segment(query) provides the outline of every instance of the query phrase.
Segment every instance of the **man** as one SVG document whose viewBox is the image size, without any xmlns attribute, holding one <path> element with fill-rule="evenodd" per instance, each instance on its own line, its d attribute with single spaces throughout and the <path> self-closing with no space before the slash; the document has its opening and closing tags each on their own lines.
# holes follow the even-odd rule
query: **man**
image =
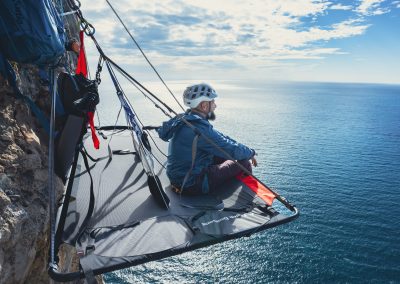
<svg viewBox="0 0 400 284">
<path fill-rule="evenodd" d="M 177 116 L 166 122 L 158 129 L 158 133 L 161 139 L 165 141 L 169 141 L 169 145 L 167 167 L 167 174 L 175 191 L 185 194 L 196 194 L 207 193 L 215 189 L 218 185 L 242 172 L 241 168 L 233 160 L 228 160 L 219 149 L 207 141 L 206 137 L 210 139 L 250 172 L 252 171 L 249 159 L 255 167 L 257 164 L 255 157 L 255 151 L 223 134 L 215 130 L 209 121 L 215 120 L 215 112 L 216 107 L 215 100 L 218 96 L 214 89 L 208 84 L 202 83 L 187 87 L 184 92 L 183 97 L 184 104 L 190 108 L 183 114 Z M 196 134 L 195 132 L 186 122 L 192 124 L 197 130 L 200 135 Z M 191 158 L 195 155 L 194 159 Z"/>
</svg>

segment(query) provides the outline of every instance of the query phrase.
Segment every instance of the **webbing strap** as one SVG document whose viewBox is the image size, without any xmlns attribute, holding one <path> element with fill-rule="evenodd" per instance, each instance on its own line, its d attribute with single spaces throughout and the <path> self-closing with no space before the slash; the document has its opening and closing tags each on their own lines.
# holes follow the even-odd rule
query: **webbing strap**
<svg viewBox="0 0 400 284">
<path fill-rule="evenodd" d="M 182 183 L 181 187 L 181 191 L 185 190 L 184 189 L 184 186 L 186 183 L 192 172 L 194 165 L 197 152 L 197 146 L 198 140 L 200 136 L 199 134 L 196 134 L 193 140 L 192 145 L 192 161 L 191 166 L 189 170 L 186 174 Z"/>
<path fill-rule="evenodd" d="M 135 132 L 138 139 L 141 139 L 143 132 L 141 128 L 139 127 L 136 116 L 132 109 L 124 97 L 124 93 L 120 86 L 118 81 L 110 65 L 109 61 L 106 61 L 106 65 L 115 88 L 117 93 L 117 95 L 128 119 L 134 132 Z"/>
<path fill-rule="evenodd" d="M 77 66 L 76 67 L 75 74 L 83 74 L 84 77 L 87 78 L 88 71 L 87 67 L 87 63 L 85 51 L 84 46 L 84 32 L 82 31 L 81 30 L 79 34 L 80 40 L 80 50 L 78 58 Z"/>
<path fill-rule="evenodd" d="M 87 61 L 85 52 L 84 39 L 84 31 L 80 31 L 79 35 L 80 39 L 80 44 L 81 44 L 75 74 L 82 74 L 86 79 L 88 76 L 88 72 Z M 98 137 L 97 137 L 95 128 L 94 123 L 94 110 L 93 112 L 89 112 L 87 113 L 89 125 L 91 129 L 91 133 L 92 139 L 94 146 L 95 149 L 99 149 L 100 145 L 100 143 Z"/>
<path fill-rule="evenodd" d="M 89 175 L 90 179 L 90 198 L 88 211 L 86 216 L 79 229 L 76 240 L 79 242 L 79 240 L 81 236 L 85 230 L 93 213 L 95 203 L 95 199 L 93 185 L 93 179 L 91 174 L 89 165 L 88 160 L 83 150 L 79 150 L 83 158 L 86 170 Z"/>
<path fill-rule="evenodd" d="M 94 146 L 95 149 L 99 149 L 100 145 L 99 139 L 98 138 L 96 134 L 96 130 L 94 124 L 94 112 L 89 112 L 87 113 L 88 117 L 89 124 L 91 131 L 91 135 Z"/>
<path fill-rule="evenodd" d="M 58 226 L 57 229 L 55 239 L 56 245 L 55 243 L 56 250 L 62 241 L 62 236 L 66 219 L 68 211 L 68 208 L 71 196 L 72 189 L 77 166 L 77 163 L 79 155 L 79 151 L 77 149 L 74 154 L 74 158 L 73 162 L 69 176 L 67 188 L 65 194 L 62 208 Z"/>
<path fill-rule="evenodd" d="M 92 161 L 94 162 L 98 162 L 105 159 L 109 159 L 111 155 L 111 159 L 112 157 L 112 155 L 135 155 L 139 154 L 135 151 L 125 150 L 111 150 L 111 148 L 109 148 L 111 152 L 109 155 L 97 158 L 92 157 L 86 150 L 84 147 L 83 150 L 88 158 Z"/>
<path fill-rule="evenodd" d="M 126 228 L 130 228 L 138 226 L 141 222 L 139 221 L 134 221 L 126 224 L 122 224 L 110 226 L 98 227 L 92 230 L 90 234 L 90 238 L 88 239 L 94 239 L 99 236 L 97 235 L 102 232 L 100 231 L 103 229 L 109 230 L 106 232 L 121 230 Z"/>
<path fill-rule="evenodd" d="M 86 280 L 88 284 L 96 284 L 98 283 L 96 279 L 93 271 L 90 267 L 90 262 L 88 258 L 86 257 L 84 257 L 80 259 L 80 264 L 82 268 L 83 272 L 84 270 L 85 280 Z"/>
</svg>

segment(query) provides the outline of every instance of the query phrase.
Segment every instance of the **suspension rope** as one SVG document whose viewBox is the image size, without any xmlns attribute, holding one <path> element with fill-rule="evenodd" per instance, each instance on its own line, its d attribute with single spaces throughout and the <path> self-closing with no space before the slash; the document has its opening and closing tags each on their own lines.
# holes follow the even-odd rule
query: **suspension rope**
<svg viewBox="0 0 400 284">
<path fill-rule="evenodd" d="M 158 77 L 169 92 L 179 106 L 182 110 L 183 111 L 185 110 L 181 104 L 179 102 L 176 97 L 170 89 L 162 78 L 159 73 L 150 61 L 138 43 L 134 38 L 116 11 L 108 0 L 106 0 L 106 1 L 112 10 L 123 26 L 137 47 L 140 51 L 143 56 L 154 71 L 157 75 Z"/>
<path fill-rule="evenodd" d="M 126 78 L 133 84 L 134 83 L 154 99 L 165 108 L 169 112 L 175 115 L 177 115 L 177 113 L 170 107 L 164 102 L 161 100 L 149 90 L 145 87 L 128 73 L 105 54 L 102 49 L 93 35 L 91 35 L 91 37 L 96 47 L 103 58 L 116 68 L 116 70 Z M 166 113 L 162 108 L 153 101 L 152 101 L 156 106 L 158 108 L 164 112 L 167 116 L 172 117 Z M 144 94 L 144 92 L 141 93 L 146 97 L 148 96 Z"/>
<path fill-rule="evenodd" d="M 156 108 L 160 109 L 163 113 L 165 115 L 170 118 L 172 118 L 172 116 L 165 110 L 159 105 L 150 97 L 143 92 L 136 83 L 129 78 L 126 74 L 121 72 L 118 69 L 117 71 L 129 81 L 130 81 L 132 85 L 134 85 L 137 90 L 141 92 L 144 96 L 146 98 L 152 102 Z"/>
<path fill-rule="evenodd" d="M 152 136 L 149 131 L 145 130 L 145 131 L 153 142 L 156 147 L 161 154 L 166 157 L 169 157 L 160 149 Z"/>
</svg>

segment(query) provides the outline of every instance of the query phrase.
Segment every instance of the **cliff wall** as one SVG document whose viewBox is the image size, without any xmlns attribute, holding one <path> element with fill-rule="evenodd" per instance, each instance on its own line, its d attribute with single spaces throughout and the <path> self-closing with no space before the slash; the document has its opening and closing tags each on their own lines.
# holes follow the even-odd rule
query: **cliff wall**
<svg viewBox="0 0 400 284">
<path fill-rule="evenodd" d="M 48 175 L 48 134 L 43 130 L 27 105 L 21 100 L 16 98 L 10 85 L 0 75 L 0 284 L 7 283 L 49 283 L 47 268 L 49 244 L 49 202 L 47 185 Z M 37 67 L 30 65 L 21 65 L 13 62 L 13 67 L 17 75 L 17 81 L 20 89 L 24 95 L 31 97 L 36 104 L 47 114 L 50 112 L 50 104 L 51 98 L 48 85 L 39 78 L 39 72 Z M 76 270 L 76 255 L 72 249 L 61 249 L 60 257 L 61 271 Z M 79 26 L 75 16 L 64 17 L 68 38 L 78 38 Z M 73 71 L 76 63 L 76 56 L 68 51 L 65 61 Z M 58 201 L 63 191 L 63 184 L 57 177 L 55 189 Z"/>
</svg>

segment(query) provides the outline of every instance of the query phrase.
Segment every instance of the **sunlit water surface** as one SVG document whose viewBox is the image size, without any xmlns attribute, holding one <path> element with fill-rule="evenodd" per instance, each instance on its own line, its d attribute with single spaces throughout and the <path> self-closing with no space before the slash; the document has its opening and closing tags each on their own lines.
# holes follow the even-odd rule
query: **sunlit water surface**
<svg viewBox="0 0 400 284">
<path fill-rule="evenodd" d="M 231 241 L 166 259 L 106 274 L 104 279 L 108 283 L 210 283 L 214 282 L 229 283 L 345 283 L 400 283 L 400 86 L 355 84 L 301 83 L 271 84 L 244 89 L 227 83 L 219 90 L 220 96 L 217 102 L 217 119 L 214 124 L 216 129 L 257 150 L 259 166 L 254 171 L 258 177 L 297 205 L 301 212 L 300 218 L 292 223 L 258 233 L 251 237 Z M 128 96 L 144 124 L 158 125 L 167 118 L 136 92 L 130 89 Z M 112 90 L 108 89 L 99 107 L 101 124 L 114 124 L 118 111 L 118 103 Z M 172 103 L 164 91 L 163 98 Z"/>
</svg>

